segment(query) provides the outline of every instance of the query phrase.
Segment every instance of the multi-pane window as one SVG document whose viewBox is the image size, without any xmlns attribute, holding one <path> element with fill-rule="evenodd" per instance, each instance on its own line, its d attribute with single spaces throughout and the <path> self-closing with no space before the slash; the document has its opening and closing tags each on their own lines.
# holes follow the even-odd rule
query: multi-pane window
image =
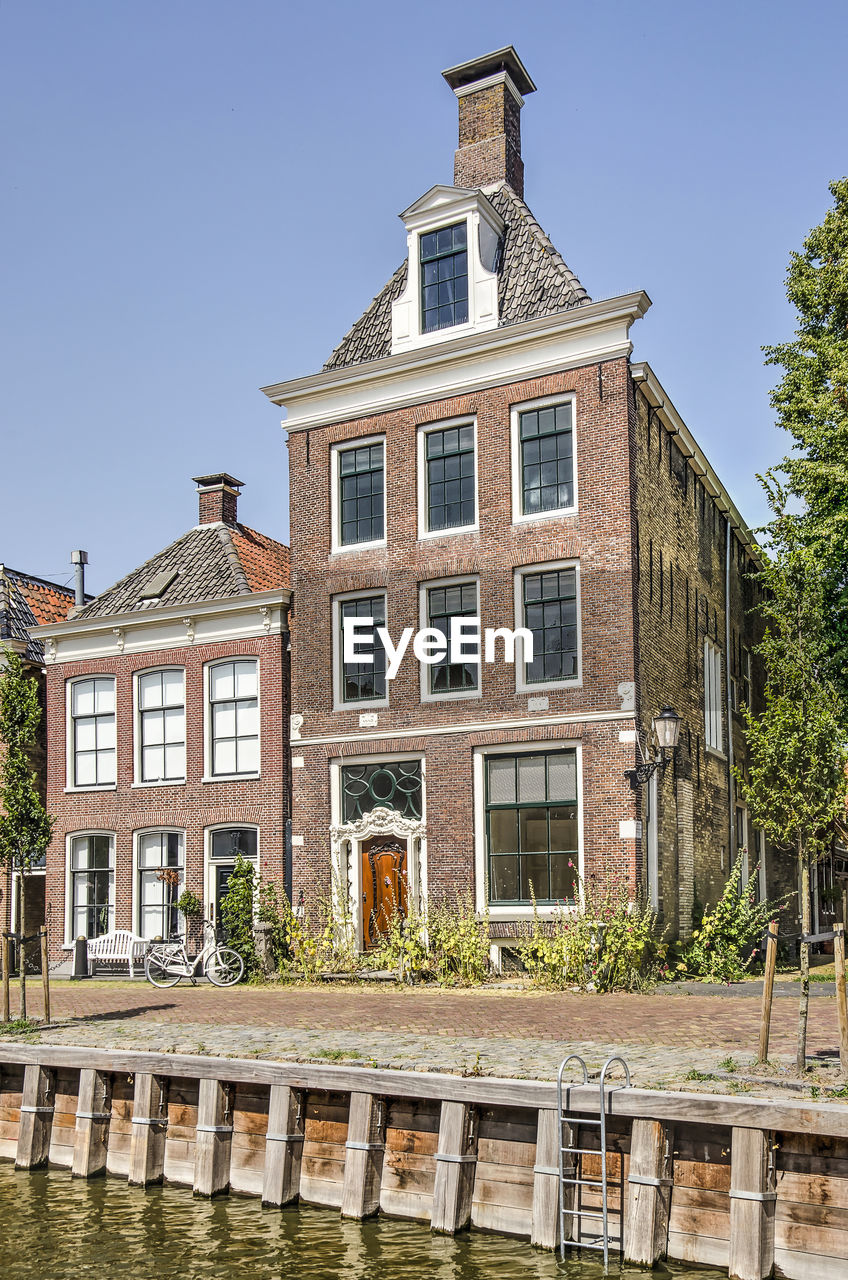
<svg viewBox="0 0 848 1280">
<path fill-rule="evenodd" d="M 184 869 L 183 838 L 179 832 L 163 831 L 141 834 L 138 843 L 138 880 L 139 930 L 142 937 L 149 939 L 159 936 L 166 938 L 181 931 L 182 919 L 176 905 L 181 893 Z"/>
<path fill-rule="evenodd" d="M 255 774 L 259 772 L 260 759 L 257 663 L 253 660 L 237 660 L 217 664 L 210 669 L 209 686 L 211 725 L 211 766 L 213 775 Z"/>
<path fill-rule="evenodd" d="M 384 447 L 382 441 L 338 451 L 338 476 L 340 511 L 340 544 L 345 546 L 382 540 L 384 535 Z"/>
<path fill-rule="evenodd" d="M 477 583 L 473 582 L 452 583 L 427 589 L 427 626 L 441 631 L 449 642 L 452 618 L 469 617 L 478 618 Z M 471 660 L 455 663 L 450 662 L 449 647 L 446 656 L 428 667 L 429 693 L 438 694 L 473 691 L 479 687 L 479 663 Z M 470 635 L 463 644 L 466 649 L 473 648 L 473 639 Z"/>
<path fill-rule="evenodd" d="M 115 680 L 111 676 L 75 681 L 71 687 L 71 735 L 73 759 L 73 786 L 80 787 L 110 785 L 116 782 Z"/>
<path fill-rule="evenodd" d="M 577 897 L 578 857 L 577 755 L 573 749 L 546 753 L 490 756 L 486 761 L 486 828 L 490 903 L 571 902 Z"/>
<path fill-rule="evenodd" d="M 150 782 L 184 779 L 185 773 L 185 713 L 184 676 L 181 670 L 173 669 L 146 673 L 138 677 L 139 752 L 140 782 Z"/>
<path fill-rule="evenodd" d="M 462 222 L 420 236 L 421 306 L 422 333 L 463 323 L 468 320 L 468 276 L 466 222 Z"/>
<path fill-rule="evenodd" d="M 571 401 L 555 406 L 548 406 L 521 412 L 518 420 L 521 484 L 521 514 L 534 515 L 571 507 L 574 501 L 572 406 Z"/>
<path fill-rule="evenodd" d="M 721 651 L 715 643 L 708 638 L 704 642 L 704 688 L 705 710 L 705 745 L 720 752 L 723 748 L 723 737 L 721 695 Z"/>
<path fill-rule="evenodd" d="M 461 426 L 426 432 L 425 440 L 427 527 L 430 532 L 471 525 L 475 523 L 475 461 L 474 426 L 469 424 Z"/>
<path fill-rule="evenodd" d="M 114 911 L 114 836 L 107 834 L 92 834 L 74 837 L 71 842 L 70 872 L 71 876 L 71 925 L 73 937 L 94 938 L 111 931 Z"/>
<path fill-rule="evenodd" d="M 385 625 L 385 597 L 380 595 L 343 600 L 339 604 L 339 651 L 341 662 L 341 702 L 355 702 L 381 700 L 386 697 L 386 651 L 376 636 L 376 628 Z M 370 638 L 364 626 L 357 639 L 356 647 L 366 653 L 371 652 L 374 661 L 367 663 L 363 661 L 344 662 L 344 623 L 347 618 L 373 619 L 373 630 Z"/>
<path fill-rule="evenodd" d="M 578 673 L 577 596 L 576 571 L 574 567 L 522 574 L 523 625 L 533 633 L 533 661 L 525 665 L 525 679 L 527 683 L 542 683 L 553 681 L 577 679 Z"/>
</svg>

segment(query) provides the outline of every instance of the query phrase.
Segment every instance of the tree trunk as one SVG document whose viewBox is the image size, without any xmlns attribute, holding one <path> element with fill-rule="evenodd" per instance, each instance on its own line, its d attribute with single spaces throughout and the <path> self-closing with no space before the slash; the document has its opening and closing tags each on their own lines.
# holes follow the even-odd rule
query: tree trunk
<svg viewBox="0 0 848 1280">
<path fill-rule="evenodd" d="M 26 897 L 26 876 L 22 868 L 19 878 L 20 891 L 19 896 L 20 907 L 18 923 L 21 937 L 20 948 L 20 1019 L 27 1020 L 26 973 Z"/>
<path fill-rule="evenodd" d="M 799 843 L 799 857 L 801 880 L 801 906 L 802 940 L 800 948 L 801 990 L 800 996 L 796 1066 L 799 1073 L 804 1073 L 806 1069 L 806 1044 L 809 998 L 809 944 L 802 939 L 811 932 L 810 893 L 810 868 L 808 855 Z"/>
</svg>

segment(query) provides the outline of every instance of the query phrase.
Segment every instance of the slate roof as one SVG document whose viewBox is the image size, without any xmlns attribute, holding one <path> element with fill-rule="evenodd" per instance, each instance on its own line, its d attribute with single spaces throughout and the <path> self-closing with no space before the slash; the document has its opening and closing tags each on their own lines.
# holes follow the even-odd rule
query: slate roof
<svg viewBox="0 0 848 1280">
<path fill-rule="evenodd" d="M 500 326 L 505 326 L 571 309 L 591 300 L 578 278 L 570 269 L 525 204 L 505 182 L 496 187 L 484 189 L 486 196 L 505 222 L 503 253 L 499 273 L 499 302 Z M 378 359 L 391 354 L 391 305 L 406 287 L 408 265 L 405 261 L 334 350 L 323 368 L 330 370 Z"/>
<path fill-rule="evenodd" d="M 29 635 L 29 629 L 35 626 L 65 620 L 74 604 L 75 594 L 73 589 L 0 565 L 0 644 L 6 640 L 27 641 L 25 656 L 33 662 L 43 661 L 43 645 Z"/>
<path fill-rule="evenodd" d="M 70 616 L 74 621 L 124 613 L 145 612 L 171 606 L 196 604 L 207 600 L 226 599 L 289 586 L 290 578 L 289 548 L 241 524 L 212 523 L 197 526 L 86 605 L 74 610 Z M 143 597 L 159 574 L 166 584 L 160 594 L 150 598 Z"/>
</svg>

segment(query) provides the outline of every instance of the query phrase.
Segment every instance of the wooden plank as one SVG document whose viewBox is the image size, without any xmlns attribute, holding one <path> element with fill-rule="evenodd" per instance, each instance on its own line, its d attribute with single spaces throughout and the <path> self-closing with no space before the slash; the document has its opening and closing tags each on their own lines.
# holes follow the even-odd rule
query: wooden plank
<svg viewBox="0 0 848 1280">
<path fill-rule="evenodd" d="M 66 1069 L 57 1069 L 54 1076 L 54 1107 L 49 1154 L 49 1164 L 67 1168 L 72 1167 L 76 1119 L 79 1073 Z"/>
<path fill-rule="evenodd" d="M 132 1135 L 132 1107 L 134 1087 L 133 1078 L 128 1076 L 112 1077 L 111 1088 L 111 1116 L 108 1136 L 106 1169 L 107 1173 L 128 1178 L 129 1173 Z"/>
<path fill-rule="evenodd" d="M 764 1280 L 772 1274 L 774 1266 L 774 1236 L 775 1202 L 774 1178 L 770 1158 L 773 1135 L 769 1132 L 734 1127 L 732 1136 L 729 1280 Z"/>
<path fill-rule="evenodd" d="M 266 1143 L 262 1196 L 263 1205 L 279 1207 L 297 1200 L 300 1193 L 301 1167 L 304 1139 L 303 1094 L 285 1085 L 271 1085 L 267 1133 L 272 1136 Z"/>
<path fill-rule="evenodd" d="M 775 1248 L 794 1250 L 806 1253 L 814 1257 L 818 1255 L 848 1259 L 848 1233 L 843 1229 L 789 1222 L 784 1220 L 775 1221 Z"/>
<path fill-rule="evenodd" d="M 814 1173 L 784 1172 L 778 1173 L 777 1188 L 778 1194 L 776 1216 L 780 1218 L 783 1205 L 790 1202 L 808 1205 L 827 1205 L 842 1209 L 848 1209 L 848 1177 L 835 1177 Z"/>
<path fill-rule="evenodd" d="M 631 1135 L 624 1240 L 625 1262 L 652 1268 L 666 1253 L 672 1185 L 671 1172 L 671 1136 L 667 1125 L 654 1120 L 634 1119 Z"/>
<path fill-rule="evenodd" d="M 670 1230 L 668 1241 L 668 1258 L 694 1264 L 700 1264 L 727 1269 L 729 1257 L 729 1239 L 712 1237 L 700 1231 L 694 1233 L 674 1230 Z"/>
<path fill-rule="evenodd" d="M 379 1209 L 385 1138 L 385 1107 L 383 1101 L 373 1095 L 353 1092 L 351 1096 L 346 1144 L 346 1153 L 341 1208 L 341 1217 L 359 1219 L 374 1215 Z"/>
<path fill-rule="evenodd" d="M 107 1072 L 84 1067 L 80 1072 L 76 1116 L 72 1170 L 73 1176 L 88 1178 L 106 1173 L 109 1125 L 111 1113 L 110 1089 L 111 1079 Z"/>
<path fill-rule="evenodd" d="M 810 1254 L 776 1247 L 775 1254 L 776 1273 L 788 1280 L 844 1280 L 846 1268 L 844 1258 L 840 1258 Z"/>
<path fill-rule="evenodd" d="M 167 1122 L 167 1081 L 165 1077 L 148 1073 L 136 1073 L 134 1083 L 132 1127 L 128 1175 L 130 1185 L 147 1186 L 162 1182 L 164 1175 Z"/>
<path fill-rule="evenodd" d="M 52 1073 L 38 1065 L 31 1064 L 25 1067 L 24 1074 L 15 1162 L 17 1168 L 25 1170 L 35 1169 L 47 1164 L 50 1144 L 53 1110 L 52 1096 L 53 1090 Z"/>
<path fill-rule="evenodd" d="M 442 1101 L 438 1146 L 435 1158 L 436 1162 L 431 1229 L 436 1232 L 451 1235 L 469 1224 L 470 1219 L 476 1160 L 476 1134 L 471 1108 L 462 1102 Z"/>
<path fill-rule="evenodd" d="M 538 1112 L 533 1189 L 531 1232 L 531 1243 L 540 1249 L 555 1250 L 559 1244 L 559 1187 L 558 1174 L 559 1148 L 561 1140 L 559 1114 L 557 1110 L 544 1109 Z"/>
<path fill-rule="evenodd" d="M 195 1195 L 209 1198 L 228 1190 L 232 1140 L 232 1124 L 229 1085 L 221 1080 L 201 1079 L 199 1085 L 193 1190 Z"/>
</svg>

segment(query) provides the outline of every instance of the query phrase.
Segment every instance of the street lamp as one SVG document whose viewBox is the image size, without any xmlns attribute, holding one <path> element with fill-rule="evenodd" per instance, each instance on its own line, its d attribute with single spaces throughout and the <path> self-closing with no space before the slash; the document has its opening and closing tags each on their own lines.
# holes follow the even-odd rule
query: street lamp
<svg viewBox="0 0 848 1280">
<path fill-rule="evenodd" d="M 651 740 L 648 754 L 643 750 L 637 733 L 637 741 L 641 762 L 633 768 L 624 771 L 632 790 L 648 781 L 659 767 L 664 771 L 668 766 L 671 757 L 666 755 L 666 751 L 674 752 L 678 744 L 681 717 L 667 704 L 652 721 Z"/>
</svg>

